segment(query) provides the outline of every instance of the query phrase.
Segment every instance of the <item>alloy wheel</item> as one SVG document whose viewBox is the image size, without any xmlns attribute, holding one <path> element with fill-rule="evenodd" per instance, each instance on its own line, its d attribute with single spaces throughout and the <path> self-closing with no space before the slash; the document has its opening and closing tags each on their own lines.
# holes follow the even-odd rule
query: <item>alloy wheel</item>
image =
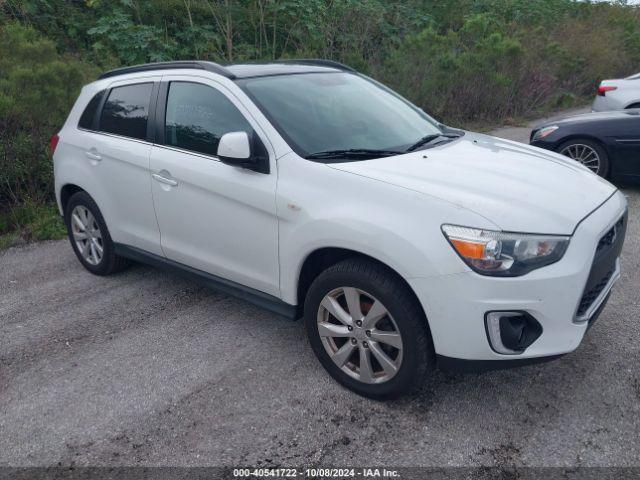
<svg viewBox="0 0 640 480">
<path fill-rule="evenodd" d="M 92 213 L 85 207 L 81 205 L 77 205 L 73 210 L 71 214 L 71 228 L 74 241 L 80 254 L 85 261 L 91 265 L 98 265 L 102 259 L 104 251 L 104 246 L 101 231 Z"/>
<path fill-rule="evenodd" d="M 576 143 L 569 145 L 563 149 L 562 149 L 560 153 L 568 157 L 581 163 L 595 173 L 600 174 L 601 162 L 600 157 L 598 153 L 595 149 L 588 145 Z"/>
<path fill-rule="evenodd" d="M 384 305 L 372 295 L 362 290 L 351 287 L 340 287 L 329 292 L 322 300 L 317 315 L 317 327 L 323 345 L 331 360 L 346 374 L 364 383 L 370 384 L 386 382 L 395 376 L 401 366 L 403 354 L 403 342 L 398 326 Z"/>
</svg>

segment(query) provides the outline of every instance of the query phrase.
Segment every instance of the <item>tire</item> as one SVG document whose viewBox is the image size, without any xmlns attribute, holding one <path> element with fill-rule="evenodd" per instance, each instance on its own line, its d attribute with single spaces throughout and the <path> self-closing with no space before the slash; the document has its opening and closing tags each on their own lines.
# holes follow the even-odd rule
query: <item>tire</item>
<svg viewBox="0 0 640 480">
<path fill-rule="evenodd" d="M 427 373 L 436 363 L 426 318 L 417 300 L 406 284 L 394 272 L 370 260 L 354 258 L 343 261 L 322 272 L 314 281 L 310 287 L 305 300 L 304 315 L 309 342 L 322 365 L 333 378 L 344 386 L 363 396 L 380 400 L 392 398 L 408 393 L 422 385 Z M 361 369 L 363 354 L 368 359 L 371 369 Z M 351 299 L 352 310 L 360 309 L 360 313 L 351 316 L 347 298 Z M 343 307 L 342 311 L 336 310 L 336 305 Z M 358 326 L 358 316 L 363 319 Z M 388 313 L 380 316 L 383 309 Z M 379 320 L 370 323 L 379 316 Z"/>
<path fill-rule="evenodd" d="M 105 276 L 119 271 L 127 267 L 130 262 L 126 258 L 116 255 L 114 245 L 102 215 L 96 203 L 86 192 L 81 191 L 74 194 L 69 200 L 65 208 L 64 218 L 70 243 L 80 262 L 88 271 L 96 275 Z"/>
<path fill-rule="evenodd" d="M 578 161 L 598 175 L 605 178 L 609 175 L 610 165 L 607 153 L 601 145 L 593 140 L 576 138 L 563 143 L 557 148 L 557 152 Z M 598 169 L 591 168 L 594 166 L 593 161 L 594 157 L 588 152 L 593 151 L 598 156 Z M 583 161 L 578 157 L 583 156 Z"/>
</svg>

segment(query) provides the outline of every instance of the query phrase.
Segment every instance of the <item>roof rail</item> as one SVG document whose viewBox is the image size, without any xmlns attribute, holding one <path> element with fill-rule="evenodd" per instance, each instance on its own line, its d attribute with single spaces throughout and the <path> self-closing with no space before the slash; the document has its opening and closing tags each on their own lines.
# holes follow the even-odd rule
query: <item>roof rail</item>
<svg viewBox="0 0 640 480">
<path fill-rule="evenodd" d="M 342 70 L 357 73 L 357 71 L 351 67 L 342 63 L 336 61 L 324 59 L 284 59 L 275 61 L 274 63 L 287 63 L 298 64 L 313 65 L 331 67 Z"/>
<path fill-rule="evenodd" d="M 132 73 L 166 69 L 195 69 L 204 70 L 221 75 L 230 79 L 236 78 L 231 72 L 222 66 L 216 63 L 207 61 L 170 61 L 168 62 L 159 62 L 143 64 L 132 66 L 119 68 L 105 72 L 99 76 L 99 79 L 107 78 Z"/>
</svg>

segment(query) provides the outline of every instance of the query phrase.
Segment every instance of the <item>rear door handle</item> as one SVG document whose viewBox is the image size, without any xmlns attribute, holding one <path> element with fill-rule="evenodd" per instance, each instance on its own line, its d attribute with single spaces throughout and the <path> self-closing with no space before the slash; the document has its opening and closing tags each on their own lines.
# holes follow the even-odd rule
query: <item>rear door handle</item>
<svg viewBox="0 0 640 480">
<path fill-rule="evenodd" d="M 103 159 L 102 158 L 97 152 L 93 151 L 85 151 L 85 156 L 90 159 L 95 161 L 99 161 Z"/>
<path fill-rule="evenodd" d="M 152 176 L 155 180 L 161 183 L 171 186 L 177 186 L 178 182 L 174 179 L 168 178 L 163 176 L 159 174 L 154 173 Z"/>
</svg>

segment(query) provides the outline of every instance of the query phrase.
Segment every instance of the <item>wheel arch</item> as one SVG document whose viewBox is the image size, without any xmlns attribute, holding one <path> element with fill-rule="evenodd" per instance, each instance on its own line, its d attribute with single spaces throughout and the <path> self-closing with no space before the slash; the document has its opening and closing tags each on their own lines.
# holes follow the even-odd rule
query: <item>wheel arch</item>
<svg viewBox="0 0 640 480">
<path fill-rule="evenodd" d="M 366 253 L 349 248 L 337 247 L 320 247 L 312 251 L 306 256 L 301 265 L 298 273 L 297 282 L 297 317 L 300 318 L 304 312 L 304 301 L 310 286 L 320 273 L 330 267 L 344 260 L 356 258 L 364 259 L 377 264 L 382 267 L 399 280 L 407 289 L 419 307 L 424 317 L 430 338 L 431 334 L 428 318 L 422 304 L 419 299 L 415 291 L 399 271 L 391 266 L 386 262 Z"/>
<path fill-rule="evenodd" d="M 60 207 L 61 213 L 63 216 L 65 211 L 68 203 L 70 199 L 75 193 L 83 191 L 87 193 L 85 189 L 73 183 L 67 183 L 62 186 L 60 190 Z"/>
<path fill-rule="evenodd" d="M 596 143 L 604 149 L 609 156 L 609 149 L 607 143 L 603 141 L 600 137 L 589 133 L 571 133 L 556 142 L 556 149 L 559 150 L 561 146 L 565 144 L 570 141 L 581 140 L 587 140 L 592 141 Z"/>
<path fill-rule="evenodd" d="M 625 109 L 629 109 L 640 108 L 640 101 L 635 101 L 631 103 L 624 107 Z"/>
</svg>

